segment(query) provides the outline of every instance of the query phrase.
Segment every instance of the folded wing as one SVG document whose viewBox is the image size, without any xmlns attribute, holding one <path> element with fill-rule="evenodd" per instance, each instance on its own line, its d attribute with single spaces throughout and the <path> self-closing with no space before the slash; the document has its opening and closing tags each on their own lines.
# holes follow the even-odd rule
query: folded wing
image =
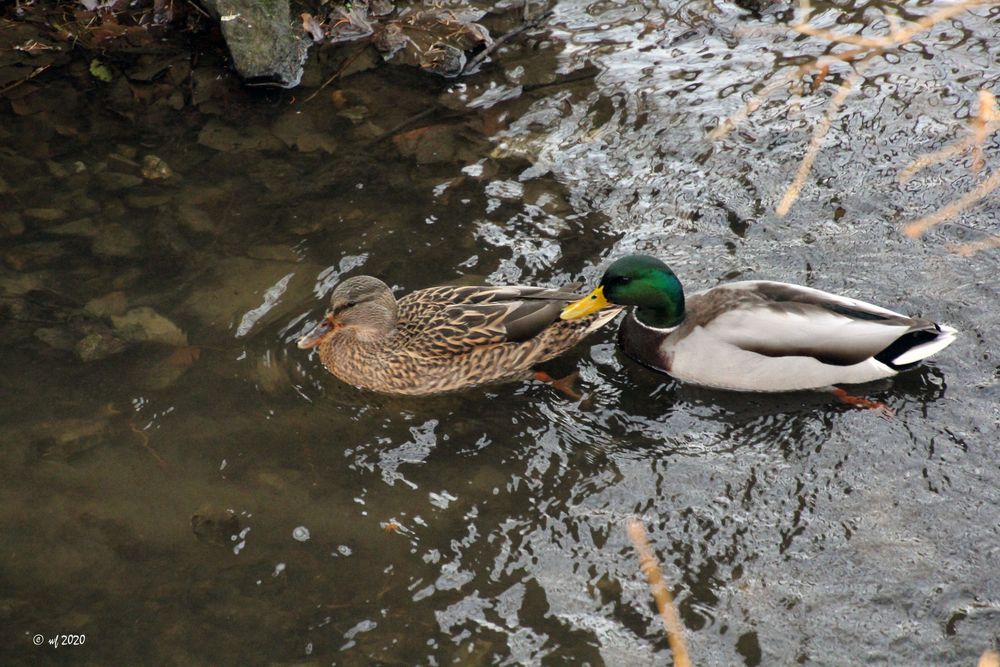
<svg viewBox="0 0 1000 667">
<path fill-rule="evenodd" d="M 723 297 L 736 298 L 735 307 L 720 310 L 717 316 L 704 323 L 704 328 L 714 336 L 742 349 L 770 357 L 809 356 L 829 365 L 848 366 L 873 358 L 895 369 L 913 364 L 948 345 L 954 338 L 954 330 L 923 319 L 913 318 L 867 303 L 800 286 L 764 281 L 751 281 L 731 284 L 711 291 Z"/>
</svg>

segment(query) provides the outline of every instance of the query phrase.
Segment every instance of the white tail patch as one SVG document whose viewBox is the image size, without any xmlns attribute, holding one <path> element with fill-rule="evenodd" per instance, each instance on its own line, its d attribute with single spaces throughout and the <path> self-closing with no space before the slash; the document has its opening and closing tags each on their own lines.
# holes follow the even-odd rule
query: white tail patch
<svg viewBox="0 0 1000 667">
<path fill-rule="evenodd" d="M 914 363 L 924 359 L 942 350 L 951 344 L 955 339 L 957 334 L 957 330 L 946 325 L 939 324 L 940 331 L 935 339 L 911 348 L 893 360 L 893 365 L 904 365 Z"/>
</svg>

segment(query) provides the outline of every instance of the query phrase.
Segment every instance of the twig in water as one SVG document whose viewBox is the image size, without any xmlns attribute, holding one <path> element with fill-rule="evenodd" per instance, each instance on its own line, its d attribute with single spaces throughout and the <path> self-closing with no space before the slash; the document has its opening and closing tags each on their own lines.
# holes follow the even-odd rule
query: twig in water
<svg viewBox="0 0 1000 667">
<path fill-rule="evenodd" d="M 141 440 L 140 443 L 155 460 L 162 470 L 166 472 L 171 472 L 171 466 L 149 445 L 149 438 L 143 430 L 136 427 L 136 426 L 130 419 L 129 424 L 130 429 L 139 436 Z"/>
<path fill-rule="evenodd" d="M 498 37 L 487 47 L 466 63 L 459 76 L 463 76 L 475 72 L 478 67 L 493 53 L 503 44 L 519 34 L 535 27 L 552 15 L 553 11 L 547 11 L 531 19 L 526 19 L 523 24 Z"/>
<path fill-rule="evenodd" d="M 692 667 L 686 648 L 681 623 L 669 590 L 662 580 L 662 573 L 648 540 L 647 534 L 641 520 L 632 518 L 629 522 L 627 529 L 629 537 L 639 554 L 641 568 L 649 584 L 664 624 L 676 667 Z"/>
<path fill-rule="evenodd" d="M 979 90 L 979 110 L 976 116 L 971 120 L 972 130 L 971 135 L 958 142 L 937 151 L 920 156 L 912 162 L 899 174 L 898 179 L 899 183 L 905 183 L 924 168 L 940 162 L 954 155 L 962 153 L 972 147 L 974 158 L 971 168 L 974 174 L 982 169 L 984 162 L 982 152 L 986 137 L 1000 128 L 1000 111 L 998 111 L 995 96 L 987 90 Z"/>
<path fill-rule="evenodd" d="M 904 234 L 911 238 L 918 238 L 930 228 L 960 213 L 976 203 L 1000 186 L 1000 169 L 973 190 L 934 212 L 914 222 L 910 223 L 904 227 Z"/>
<path fill-rule="evenodd" d="M 978 241 L 961 244 L 949 244 L 945 249 L 964 257 L 969 257 L 981 251 L 1000 247 L 1000 235 Z"/>
<path fill-rule="evenodd" d="M 206 18 L 211 19 L 211 15 L 191 0 L 187 0 L 187 4 L 191 6 L 197 12 Z"/>
<path fill-rule="evenodd" d="M 714 140 L 724 137 L 781 89 L 809 74 L 814 74 L 813 91 L 821 84 L 832 64 L 853 66 L 853 71 L 833 96 L 824 117 L 817 123 L 809 146 L 794 181 L 787 190 L 776 211 L 779 217 L 784 216 L 796 199 L 809 173 L 832 122 L 832 117 L 840 107 L 859 78 L 862 65 L 909 42 L 919 34 L 928 31 L 938 24 L 994 0 L 964 0 L 907 23 L 900 22 L 897 15 L 888 9 L 883 12 L 889 25 L 889 34 L 872 37 L 855 34 L 846 34 L 810 25 L 812 8 L 808 0 L 801 0 L 802 20 L 789 28 L 801 34 L 824 40 L 835 46 L 850 46 L 855 48 L 818 57 L 800 66 L 782 78 L 768 85 L 742 108 L 725 119 L 707 136 Z"/>
<path fill-rule="evenodd" d="M 343 64 L 332 76 L 322 83 L 320 87 L 302 101 L 302 105 L 310 101 L 332 83 L 341 76 L 342 73 L 367 49 L 368 45 L 364 44 L 357 52 L 345 60 Z"/>
<path fill-rule="evenodd" d="M 393 136 L 408 126 L 421 120 L 431 115 L 438 110 L 438 106 L 433 105 L 420 112 L 404 120 L 376 137 L 369 142 L 369 146 L 377 144 Z"/>
<path fill-rule="evenodd" d="M 24 78 L 14 82 L 0 89 L 0 95 L 34 78 L 49 68 L 51 65 L 44 65 L 35 68 L 29 75 Z"/>
<path fill-rule="evenodd" d="M 905 182 L 923 168 L 971 148 L 973 155 L 971 169 L 975 174 L 981 169 L 984 163 L 982 152 L 983 146 L 988 135 L 1000 128 L 1000 112 L 993 94 L 984 90 L 979 90 L 979 110 L 976 117 L 972 119 L 972 131 L 969 137 L 948 147 L 921 157 L 912 162 L 899 176 L 900 182 Z M 912 238 L 918 238 L 928 229 L 960 213 L 984 198 L 1000 186 L 1000 169 L 968 193 L 944 206 L 937 211 L 907 225 L 903 233 Z M 959 246 L 954 250 L 965 256 L 992 246 L 991 240 Z"/>
<path fill-rule="evenodd" d="M 776 215 L 783 218 L 789 211 L 799 194 L 832 123 L 832 119 L 857 83 L 860 79 L 860 66 L 847 76 L 831 99 L 828 109 L 816 124 L 808 149 L 801 162 L 797 173 L 792 183 L 790 184 L 776 210 Z"/>
</svg>

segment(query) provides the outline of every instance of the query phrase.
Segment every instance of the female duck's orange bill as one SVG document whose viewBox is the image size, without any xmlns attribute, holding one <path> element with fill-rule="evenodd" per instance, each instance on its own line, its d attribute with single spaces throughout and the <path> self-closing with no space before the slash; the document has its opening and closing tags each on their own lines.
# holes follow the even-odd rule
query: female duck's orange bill
<svg viewBox="0 0 1000 667">
<path fill-rule="evenodd" d="M 561 319 L 566 320 L 570 320 L 579 319 L 598 311 L 610 305 L 603 293 L 603 286 L 599 286 L 586 296 L 565 306 L 560 315 Z"/>
<path fill-rule="evenodd" d="M 337 325 L 333 320 L 332 316 L 328 315 L 317 325 L 298 340 L 297 345 L 299 349 L 309 349 L 317 346 L 334 331 Z"/>
</svg>

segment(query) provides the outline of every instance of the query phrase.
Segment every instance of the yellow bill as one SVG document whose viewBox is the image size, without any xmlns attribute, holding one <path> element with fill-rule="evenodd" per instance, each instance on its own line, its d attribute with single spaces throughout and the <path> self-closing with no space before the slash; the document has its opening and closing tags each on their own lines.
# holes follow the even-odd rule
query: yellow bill
<svg viewBox="0 0 1000 667">
<path fill-rule="evenodd" d="M 586 296 L 565 306 L 560 315 L 560 319 L 567 320 L 579 319 L 596 312 L 610 305 L 603 293 L 603 286 L 599 286 Z"/>
</svg>

